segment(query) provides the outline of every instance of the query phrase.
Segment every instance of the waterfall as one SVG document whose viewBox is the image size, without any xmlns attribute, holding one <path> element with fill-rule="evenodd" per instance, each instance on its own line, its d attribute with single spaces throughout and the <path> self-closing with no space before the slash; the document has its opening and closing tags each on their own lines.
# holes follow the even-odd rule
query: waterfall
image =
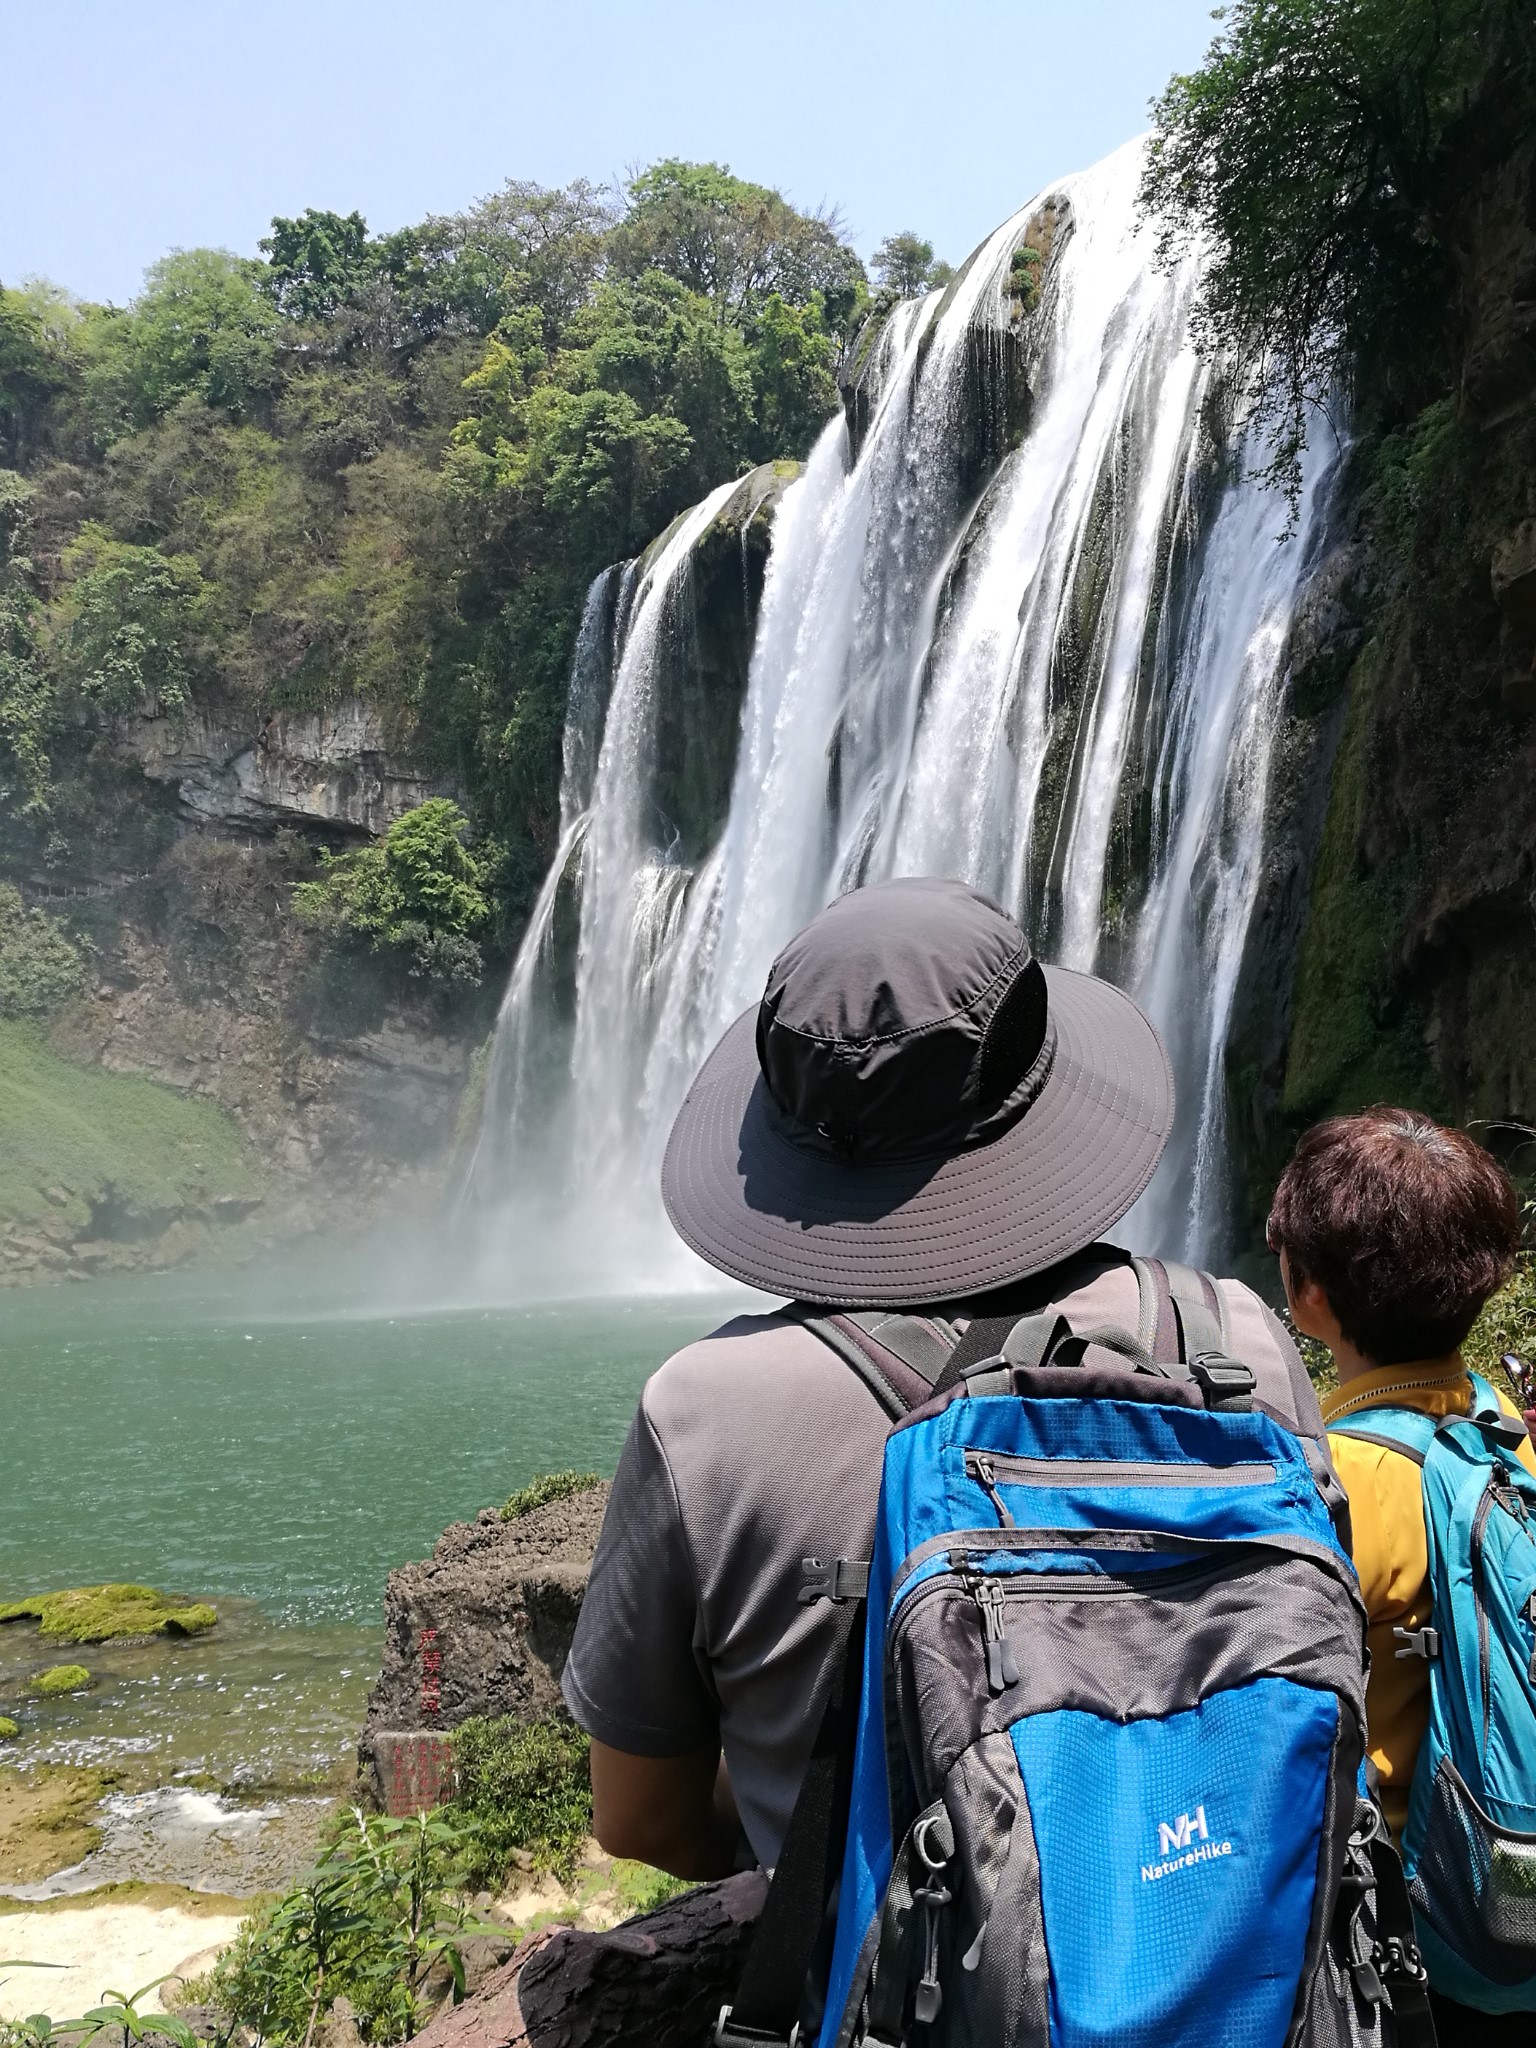
<svg viewBox="0 0 1536 2048">
<path fill-rule="evenodd" d="M 1028 204 L 984 242 L 945 292 L 896 307 L 880 334 L 850 413 L 830 423 L 779 506 L 756 625 L 732 785 L 713 847 L 687 861 L 656 801 L 657 702 L 687 650 L 690 556 L 735 486 L 722 485 L 635 564 L 592 586 L 573 673 L 560 844 L 508 984 L 470 1193 L 491 1209 L 538 1189 L 538 1215 L 555 1230 L 565 1218 L 586 1286 L 688 1272 L 661 1219 L 656 1176 L 669 1122 L 699 1061 L 731 1018 L 757 999 L 773 953 L 804 920 L 845 889 L 900 874 L 949 873 L 970 880 L 1018 913 L 1046 958 L 1109 974 L 1134 992 L 1165 1033 L 1180 1085 L 1180 1121 L 1166 1161 L 1126 1230 L 1148 1249 L 1209 1255 L 1222 1228 L 1225 1045 L 1245 936 L 1260 883 L 1264 811 L 1289 619 L 1321 532 L 1329 464 L 1312 457 L 1291 531 L 1276 498 L 1251 479 L 1241 401 L 1191 342 L 1196 260 L 1160 271 L 1135 217 L 1140 143 Z M 539 1051 L 561 1010 L 549 937 L 569 881 L 580 903 L 558 1072 Z M 1014 252 L 1026 242 L 1042 255 L 1038 303 L 1027 307 L 1011 283 Z"/>
</svg>

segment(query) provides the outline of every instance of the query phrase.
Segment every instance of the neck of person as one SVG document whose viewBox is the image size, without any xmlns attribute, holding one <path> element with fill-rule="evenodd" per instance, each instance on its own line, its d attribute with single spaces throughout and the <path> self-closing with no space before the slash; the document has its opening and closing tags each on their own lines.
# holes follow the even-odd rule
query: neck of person
<svg viewBox="0 0 1536 2048">
<path fill-rule="evenodd" d="M 1460 1350 L 1442 1356 L 1396 1363 L 1389 1369 L 1411 1379 L 1452 1379 L 1466 1372 Z M 1340 1334 L 1336 1342 L 1330 1345 L 1341 1387 L 1368 1375 L 1385 1369 L 1378 1362 L 1365 1356 Z"/>
</svg>

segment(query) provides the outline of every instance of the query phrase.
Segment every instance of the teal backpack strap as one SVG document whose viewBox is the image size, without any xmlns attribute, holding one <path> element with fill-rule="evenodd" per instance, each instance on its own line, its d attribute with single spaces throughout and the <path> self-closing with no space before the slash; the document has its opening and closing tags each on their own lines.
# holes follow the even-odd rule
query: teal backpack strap
<svg viewBox="0 0 1536 2048">
<path fill-rule="evenodd" d="M 1437 1418 L 1412 1409 L 1381 1406 L 1362 1410 L 1356 1417 L 1327 1424 L 1329 1436 L 1344 1436 L 1400 1453 L 1422 1468 L 1439 1427 Z"/>
</svg>

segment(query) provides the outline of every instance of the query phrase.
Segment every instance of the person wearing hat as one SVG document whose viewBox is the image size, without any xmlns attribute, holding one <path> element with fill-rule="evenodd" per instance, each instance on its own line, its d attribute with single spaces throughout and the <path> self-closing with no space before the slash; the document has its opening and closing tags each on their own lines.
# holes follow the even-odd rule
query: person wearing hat
<svg viewBox="0 0 1536 2048">
<path fill-rule="evenodd" d="M 1146 1188 L 1170 1134 L 1174 1098 L 1168 1059 L 1155 1030 L 1128 996 L 1096 977 L 1040 965 L 1018 923 L 988 899 L 957 881 L 908 879 L 854 891 L 820 913 L 774 961 L 760 1006 L 731 1025 L 696 1077 L 669 1136 L 661 1183 L 668 1215 L 683 1240 L 723 1274 L 792 1301 L 846 1309 L 927 1308 L 947 1321 L 1057 1306 L 1076 1324 L 1137 1324 L 1138 1284 L 1127 1253 L 1099 1241 Z M 868 1557 L 890 1416 L 863 1379 L 797 1316 L 744 1315 L 669 1359 L 646 1386 L 619 1465 L 562 1685 L 569 1712 L 590 1737 L 595 1831 L 604 1848 L 692 1879 L 720 1876 L 750 1860 L 773 1866 L 799 1787 L 842 1636 L 837 1607 L 800 1602 L 802 1560 Z M 1302 1375 L 1289 1339 L 1271 1312 L 1241 1283 L 1220 1281 L 1231 1350 L 1253 1368 Z"/>
</svg>

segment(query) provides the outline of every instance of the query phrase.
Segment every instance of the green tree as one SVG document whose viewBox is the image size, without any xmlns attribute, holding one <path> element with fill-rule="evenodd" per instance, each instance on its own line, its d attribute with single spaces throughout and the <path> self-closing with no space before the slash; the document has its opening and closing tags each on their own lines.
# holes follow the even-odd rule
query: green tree
<svg viewBox="0 0 1536 2048">
<path fill-rule="evenodd" d="M 20 467 L 40 438 L 49 403 L 69 384 L 69 365 L 48 327 L 36 293 L 0 288 L 0 460 Z"/>
<path fill-rule="evenodd" d="M 0 469 L 0 806 L 13 807 L 24 815 L 41 815 L 48 807 L 51 774 L 47 746 L 55 714 L 54 694 L 42 661 L 39 640 L 40 611 L 32 585 L 32 564 L 26 548 L 33 487 L 16 472 Z"/>
<path fill-rule="evenodd" d="M 154 546 L 136 546 L 116 539 L 101 526 L 89 523 L 64 555 L 64 566 L 69 580 L 54 621 L 56 654 L 62 675 L 88 703 L 109 716 L 121 716 L 153 700 L 170 710 L 187 702 L 213 600 L 196 562 L 188 556 L 167 556 Z"/>
<path fill-rule="evenodd" d="M 270 234 L 258 243 L 268 260 L 264 285 L 273 302 L 287 318 L 304 321 L 323 321 L 354 300 L 380 269 L 379 251 L 369 240 L 366 222 L 357 210 L 344 217 L 331 211 L 310 208 L 297 218 L 273 217 Z"/>
<path fill-rule="evenodd" d="M 726 166 L 665 160 L 637 175 L 626 188 L 627 214 L 608 242 L 611 262 L 632 278 L 656 268 L 711 302 L 720 323 L 748 318 L 773 291 L 795 306 L 807 304 L 817 292 L 827 301 L 850 304 L 863 275 L 856 255 L 841 239 L 836 215 L 798 212 L 775 190 L 737 179 Z"/>
<path fill-rule="evenodd" d="M 322 877 L 298 884 L 294 892 L 294 911 L 314 929 L 339 934 L 354 933 L 376 950 L 394 948 L 410 956 L 417 976 L 453 984 L 472 984 L 480 978 L 482 961 L 473 936 L 490 918 L 490 866 L 463 843 L 469 821 L 453 800 L 440 798 L 425 801 L 395 821 L 382 839 L 356 851 L 327 857 Z"/>
<path fill-rule="evenodd" d="M 87 308 L 78 330 L 83 382 L 83 401 L 91 435 L 103 446 L 156 420 L 189 395 L 238 417 L 252 410 L 272 388 L 276 375 L 273 344 L 275 314 L 258 286 L 262 266 L 218 249 L 175 251 L 148 270 L 144 290 L 125 313 L 111 308 Z"/>
<path fill-rule="evenodd" d="M 1416 409 L 1450 380 L 1458 304 L 1454 223 L 1458 196 L 1501 130 L 1517 135 L 1529 120 L 1536 26 L 1527 0 L 1234 0 L 1200 70 L 1174 79 L 1155 106 L 1155 130 L 1140 198 L 1157 225 L 1165 261 L 1207 244 L 1212 252 L 1201 286 L 1200 324 L 1205 347 L 1228 356 L 1262 388 L 1261 411 L 1273 435 L 1276 472 L 1294 488 L 1310 407 L 1358 390 L 1362 372 L 1388 415 Z"/>
<path fill-rule="evenodd" d="M 946 284 L 953 273 L 950 265 L 935 259 L 933 243 L 908 230 L 887 237 L 876 250 L 872 259 L 872 268 L 877 281 L 887 290 L 902 298 L 915 297 Z"/>
</svg>

